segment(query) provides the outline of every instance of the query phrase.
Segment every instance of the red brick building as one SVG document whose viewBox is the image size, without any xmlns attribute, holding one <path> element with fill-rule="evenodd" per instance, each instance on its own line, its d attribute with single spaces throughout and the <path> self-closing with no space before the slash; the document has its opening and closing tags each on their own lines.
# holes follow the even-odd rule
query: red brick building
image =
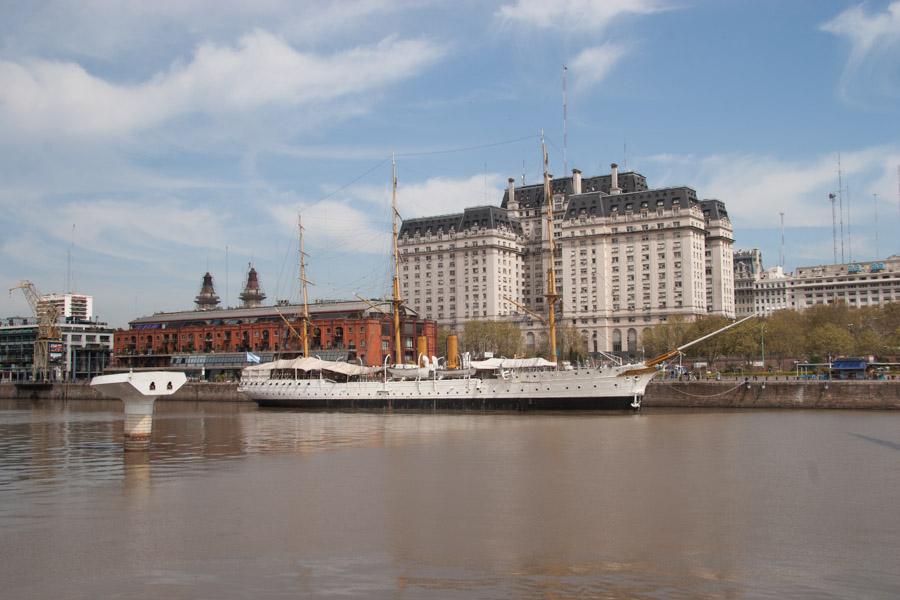
<svg viewBox="0 0 900 600">
<path fill-rule="evenodd" d="M 156 314 L 131 321 L 128 329 L 116 331 L 114 346 L 115 365 L 120 368 L 179 368 L 183 365 L 204 365 L 204 371 L 229 371 L 232 375 L 247 364 L 247 352 L 260 356 L 263 361 L 299 356 L 302 352 L 298 333 L 301 327 L 302 305 L 280 305 L 263 307 L 199 310 Z M 367 365 L 382 365 L 387 355 L 393 360 L 393 326 L 389 303 L 371 304 L 360 301 L 315 302 L 309 305 L 310 321 L 310 354 L 326 359 L 356 361 L 360 359 Z M 401 338 L 406 362 L 416 361 L 416 336 L 423 335 L 427 338 L 429 354 L 438 354 L 436 347 L 437 327 L 435 321 L 425 320 L 408 307 L 401 318 Z"/>
</svg>

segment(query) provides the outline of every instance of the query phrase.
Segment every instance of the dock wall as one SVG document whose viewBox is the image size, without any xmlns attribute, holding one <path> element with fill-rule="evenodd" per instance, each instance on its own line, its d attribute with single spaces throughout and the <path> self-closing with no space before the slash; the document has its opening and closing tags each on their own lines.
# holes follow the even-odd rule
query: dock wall
<svg viewBox="0 0 900 600">
<path fill-rule="evenodd" d="M 643 403 L 644 408 L 785 408 L 842 409 L 900 409 L 900 381 L 815 381 L 753 380 L 746 382 L 729 380 L 709 382 L 677 382 L 655 381 L 648 386 Z"/>
<path fill-rule="evenodd" d="M 900 381 L 758 381 L 745 382 L 729 380 L 725 381 L 672 382 L 656 381 L 649 385 L 643 401 L 643 408 L 758 408 L 869 409 L 900 409 Z M 5 382 L 0 384 L 0 398 L 71 400 L 94 400 L 104 398 L 86 384 L 58 384 L 42 387 L 25 387 Z M 189 382 L 173 395 L 159 398 L 159 401 L 174 400 L 181 401 L 252 402 L 237 391 L 236 383 L 201 383 Z M 421 408 L 431 409 L 430 405 Z"/>
<path fill-rule="evenodd" d="M 85 383 L 62 384 L 40 387 L 17 386 L 12 383 L 5 382 L 0 384 L 0 398 L 23 399 L 84 400 L 98 400 L 106 398 Z M 251 402 L 248 398 L 238 392 L 236 383 L 204 383 L 188 382 L 172 396 L 161 396 L 156 400 L 164 402 L 168 400 L 187 401 Z"/>
</svg>

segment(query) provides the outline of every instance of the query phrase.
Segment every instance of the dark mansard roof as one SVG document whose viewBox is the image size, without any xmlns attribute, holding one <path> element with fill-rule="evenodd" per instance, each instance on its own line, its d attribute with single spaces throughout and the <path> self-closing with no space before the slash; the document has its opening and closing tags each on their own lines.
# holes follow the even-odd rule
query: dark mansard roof
<svg viewBox="0 0 900 600">
<path fill-rule="evenodd" d="M 543 183 L 529 185 L 515 188 L 515 195 L 520 207 L 524 209 L 537 208 L 544 204 Z M 643 191 L 648 189 L 646 179 L 643 175 L 635 172 L 627 172 L 618 174 L 618 184 L 623 193 Z M 599 192 L 609 194 L 611 183 L 611 175 L 582 178 L 582 193 Z M 552 193 L 557 194 L 564 194 L 569 197 L 573 192 L 573 183 L 572 176 L 552 180 Z M 508 189 L 504 191 L 501 207 L 507 208 L 508 200 Z"/>
<path fill-rule="evenodd" d="M 642 209 L 654 210 L 659 208 L 670 209 L 677 203 L 681 207 L 686 207 L 699 203 L 694 189 L 684 186 L 638 191 L 609 196 L 599 192 L 587 193 L 570 197 L 564 219 L 573 219 L 583 216 L 598 216 L 605 217 L 615 213 L 624 214 L 627 210 L 636 212 Z M 724 213 L 724 204 L 720 208 Z"/>
<path fill-rule="evenodd" d="M 410 236 L 431 234 L 448 233 L 452 230 L 458 232 L 474 227 L 489 229 L 499 229 L 502 225 L 517 233 L 522 233 L 522 226 L 517 220 L 510 218 L 504 208 L 493 206 L 479 206 L 464 209 L 462 213 L 404 220 L 399 233 L 400 238 L 406 235 Z"/>
</svg>

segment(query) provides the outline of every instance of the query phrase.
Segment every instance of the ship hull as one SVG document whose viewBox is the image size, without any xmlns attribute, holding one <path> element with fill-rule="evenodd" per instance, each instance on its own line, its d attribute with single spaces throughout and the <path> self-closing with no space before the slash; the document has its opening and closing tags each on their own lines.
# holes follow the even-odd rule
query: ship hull
<svg viewBox="0 0 900 600">
<path fill-rule="evenodd" d="M 424 398 L 381 398 L 369 399 L 347 398 L 285 398 L 257 399 L 258 406 L 266 408 L 296 408 L 310 410 L 418 410 L 441 411 L 518 411 L 584 411 L 607 410 L 634 410 L 634 396 L 617 397 L 558 398 L 554 399 L 538 398 L 456 398 L 448 397 Z"/>
<path fill-rule="evenodd" d="M 355 410 L 379 410 L 383 409 L 406 410 L 520 411 L 539 410 L 616 410 L 639 408 L 646 386 L 656 372 L 652 369 L 630 376 L 621 371 L 601 375 L 587 369 L 580 371 L 512 374 L 505 378 L 489 379 L 422 380 L 402 381 L 360 381 L 340 383 L 326 379 L 268 380 L 242 382 L 240 390 L 263 407 L 284 407 L 308 409 Z"/>
</svg>

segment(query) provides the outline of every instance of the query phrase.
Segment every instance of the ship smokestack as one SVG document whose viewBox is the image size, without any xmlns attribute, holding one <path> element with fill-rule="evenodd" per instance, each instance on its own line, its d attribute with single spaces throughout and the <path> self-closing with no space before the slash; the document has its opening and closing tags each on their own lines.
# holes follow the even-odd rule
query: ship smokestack
<svg viewBox="0 0 900 600">
<path fill-rule="evenodd" d="M 447 365 L 449 369 L 455 369 L 459 368 L 458 351 L 458 337 L 454 334 L 447 336 Z"/>
<path fill-rule="evenodd" d="M 617 195 L 621 193 L 621 190 L 618 185 L 618 166 L 615 162 L 610 165 L 611 169 L 611 178 L 610 195 Z"/>
<path fill-rule="evenodd" d="M 424 366 L 423 361 L 423 357 L 425 362 L 427 362 L 428 358 L 427 337 L 423 335 L 424 336 L 418 336 L 417 340 L 418 366 L 420 367 Z"/>
</svg>

